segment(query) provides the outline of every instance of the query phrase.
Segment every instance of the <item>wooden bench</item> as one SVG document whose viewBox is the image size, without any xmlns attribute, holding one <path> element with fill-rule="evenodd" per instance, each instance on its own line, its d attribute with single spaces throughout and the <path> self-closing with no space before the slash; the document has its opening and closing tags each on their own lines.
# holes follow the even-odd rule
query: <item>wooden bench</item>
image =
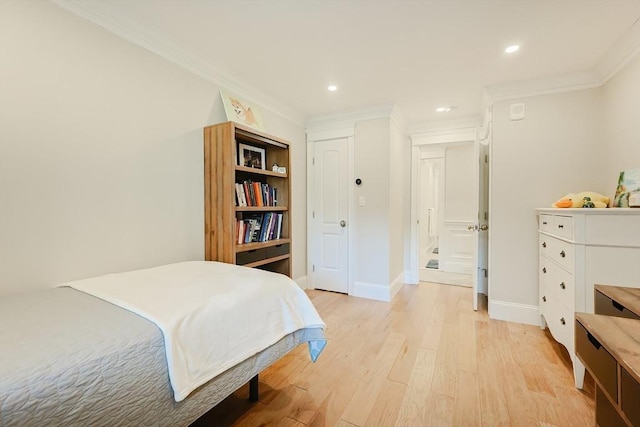
<svg viewBox="0 0 640 427">
<path fill-rule="evenodd" d="M 617 426 L 626 427 L 640 426 L 640 289 L 625 288 L 612 286 L 595 285 L 595 314 L 576 313 L 575 324 L 575 339 L 576 353 L 596 382 L 595 402 L 596 406 L 596 424 L 601 427 Z"/>
</svg>

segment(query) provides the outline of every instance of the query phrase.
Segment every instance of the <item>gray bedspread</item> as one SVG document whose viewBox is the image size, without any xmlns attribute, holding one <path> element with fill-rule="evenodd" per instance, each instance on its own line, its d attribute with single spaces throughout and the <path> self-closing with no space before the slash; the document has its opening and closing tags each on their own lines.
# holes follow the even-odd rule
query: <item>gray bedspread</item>
<svg viewBox="0 0 640 427">
<path fill-rule="evenodd" d="M 0 426 L 187 426 L 273 362 L 301 343 L 314 339 L 325 339 L 321 329 L 304 329 L 288 335 L 274 345 L 225 372 L 198 389 L 182 402 L 175 402 L 169 381 L 162 333 L 153 323 L 126 310 L 70 288 L 58 288 L 0 298 Z"/>
</svg>

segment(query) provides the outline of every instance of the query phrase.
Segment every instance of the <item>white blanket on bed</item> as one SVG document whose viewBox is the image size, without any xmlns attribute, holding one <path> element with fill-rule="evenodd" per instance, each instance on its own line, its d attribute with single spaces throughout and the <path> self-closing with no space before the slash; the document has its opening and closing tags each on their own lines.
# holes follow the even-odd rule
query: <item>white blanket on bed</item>
<svg viewBox="0 0 640 427">
<path fill-rule="evenodd" d="M 169 375 L 176 402 L 183 400 L 196 388 L 233 366 L 273 344 L 288 334 L 302 328 L 326 327 L 307 295 L 292 280 L 284 275 L 217 262 L 192 261 L 117 274 L 112 274 L 63 284 L 127 309 L 155 323 L 162 330 L 165 342 Z"/>
</svg>

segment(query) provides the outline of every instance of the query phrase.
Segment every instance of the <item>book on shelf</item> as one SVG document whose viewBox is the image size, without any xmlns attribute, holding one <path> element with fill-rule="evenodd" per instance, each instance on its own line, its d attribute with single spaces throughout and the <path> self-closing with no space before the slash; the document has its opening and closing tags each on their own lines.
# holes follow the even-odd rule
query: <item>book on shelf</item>
<svg viewBox="0 0 640 427">
<path fill-rule="evenodd" d="M 247 202 L 242 184 L 238 183 L 235 184 L 236 196 L 236 206 L 245 207 L 247 206 Z"/>
<path fill-rule="evenodd" d="M 243 207 L 254 207 L 277 206 L 277 188 L 273 187 L 268 184 L 259 182 L 255 182 L 248 180 L 246 180 L 235 184 L 236 192 L 236 206 Z"/>
<path fill-rule="evenodd" d="M 275 212 L 266 212 L 261 214 L 253 214 L 247 215 L 243 218 L 236 220 L 236 240 L 238 244 L 243 244 L 257 242 L 263 242 L 282 238 L 282 226 L 283 214 Z"/>
<path fill-rule="evenodd" d="M 281 213 L 278 214 L 277 225 L 277 234 L 276 239 L 281 239 L 282 225 L 283 214 Z"/>
</svg>

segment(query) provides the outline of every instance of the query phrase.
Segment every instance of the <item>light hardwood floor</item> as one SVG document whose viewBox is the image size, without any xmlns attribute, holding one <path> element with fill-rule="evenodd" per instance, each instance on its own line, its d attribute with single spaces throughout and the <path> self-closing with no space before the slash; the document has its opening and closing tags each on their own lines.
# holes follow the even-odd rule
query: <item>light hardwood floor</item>
<svg viewBox="0 0 640 427">
<path fill-rule="evenodd" d="M 333 293 L 311 290 L 308 294 L 326 323 L 328 345 L 316 363 L 310 363 L 306 346 L 300 346 L 260 374 L 260 397 L 257 403 L 247 403 L 248 388 L 244 387 L 197 421 L 192 427 L 217 426 L 395 426 L 594 426 L 593 380 L 587 375 L 584 391 L 575 389 L 568 353 L 539 327 L 489 320 L 484 301 L 477 313 L 472 310 L 470 288 L 422 282 L 417 286 L 405 285 L 390 304 Z"/>
</svg>

